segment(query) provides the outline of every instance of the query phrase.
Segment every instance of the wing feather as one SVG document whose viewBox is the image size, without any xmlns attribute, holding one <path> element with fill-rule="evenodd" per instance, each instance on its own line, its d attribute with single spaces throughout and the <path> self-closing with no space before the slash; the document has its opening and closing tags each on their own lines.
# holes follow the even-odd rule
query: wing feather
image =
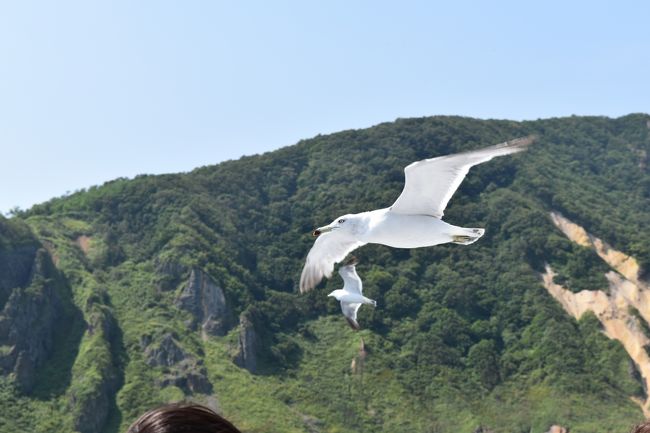
<svg viewBox="0 0 650 433">
<path fill-rule="evenodd" d="M 495 157 L 511 154 L 523 151 L 534 141 L 535 137 L 527 136 L 481 149 L 417 161 L 405 167 L 405 183 L 403 191 L 391 208 L 392 212 L 408 214 L 430 215 L 441 219 L 449 201 L 462 182 L 471 167 L 490 160 Z"/>
<path fill-rule="evenodd" d="M 313 246 L 307 255 L 306 262 L 302 271 L 300 282 L 300 289 L 301 293 L 309 291 L 319 284 L 323 277 L 330 278 L 334 268 L 335 263 L 342 261 L 351 251 L 365 244 L 355 239 L 338 232 L 332 231 L 321 235 L 317 238 Z"/>
<path fill-rule="evenodd" d="M 343 290 L 347 291 L 351 293 L 362 294 L 362 281 L 356 271 L 355 265 L 347 265 L 339 268 L 339 271 L 338 271 L 344 282 Z"/>
</svg>

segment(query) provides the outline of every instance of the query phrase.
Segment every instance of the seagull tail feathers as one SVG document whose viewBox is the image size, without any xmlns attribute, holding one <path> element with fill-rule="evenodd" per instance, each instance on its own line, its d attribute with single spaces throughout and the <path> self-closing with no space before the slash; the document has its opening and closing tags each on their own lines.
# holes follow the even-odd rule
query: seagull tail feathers
<svg viewBox="0 0 650 433">
<path fill-rule="evenodd" d="M 461 231 L 451 236 L 452 238 L 451 242 L 462 245 L 468 245 L 473 243 L 483 236 L 485 229 L 481 228 L 461 228 Z"/>
<path fill-rule="evenodd" d="M 346 319 L 348 323 L 353 330 L 358 331 L 361 329 L 360 326 L 357 321 L 348 317 L 346 317 Z"/>
</svg>

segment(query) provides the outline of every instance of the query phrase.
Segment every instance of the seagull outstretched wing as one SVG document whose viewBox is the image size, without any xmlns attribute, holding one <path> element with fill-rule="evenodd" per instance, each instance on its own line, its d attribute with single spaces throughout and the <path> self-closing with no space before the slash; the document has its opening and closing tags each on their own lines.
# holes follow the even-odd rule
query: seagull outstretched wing
<svg viewBox="0 0 650 433">
<path fill-rule="evenodd" d="M 527 136 L 481 149 L 417 161 L 405 167 L 405 184 L 401 194 L 391 207 L 391 211 L 404 214 L 429 215 L 441 218 L 449 201 L 472 166 L 488 161 L 495 157 L 520 152 L 526 149 L 534 140 L 534 136 Z"/>
<path fill-rule="evenodd" d="M 363 283 L 356 271 L 357 260 L 353 257 L 345 266 L 341 266 L 338 271 L 344 282 L 343 290 L 344 290 L 350 293 L 362 295 L 363 290 L 362 287 Z"/>
<path fill-rule="evenodd" d="M 339 231 L 333 231 L 327 233 L 321 234 L 316 240 L 308 254 L 306 260 L 301 276 L 300 283 L 300 291 L 303 293 L 312 289 L 325 277 L 330 278 L 334 268 L 335 263 L 339 262 L 345 258 L 351 251 L 365 244 Z"/>
<path fill-rule="evenodd" d="M 344 282 L 343 290 L 351 294 L 363 295 L 362 281 L 356 271 L 356 265 L 358 262 L 356 258 L 352 257 L 345 265 L 340 267 L 338 271 Z M 341 309 L 347 321 L 352 328 L 356 330 L 360 330 L 360 326 L 357 321 L 357 313 L 362 303 L 357 303 L 341 301 Z"/>
</svg>

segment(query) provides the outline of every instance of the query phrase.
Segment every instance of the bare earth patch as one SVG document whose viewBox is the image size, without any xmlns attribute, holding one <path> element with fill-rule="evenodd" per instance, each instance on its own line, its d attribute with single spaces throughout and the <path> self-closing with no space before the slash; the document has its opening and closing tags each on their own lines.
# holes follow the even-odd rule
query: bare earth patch
<svg viewBox="0 0 650 433">
<path fill-rule="evenodd" d="M 75 240 L 75 244 L 85 253 L 83 254 L 88 254 L 90 247 L 90 243 L 91 237 L 85 235 L 81 235 Z"/>
<path fill-rule="evenodd" d="M 593 312 L 602 324 L 605 335 L 620 342 L 636 365 L 644 382 L 644 389 L 650 390 L 650 357 L 645 349 L 650 343 L 650 339 L 645 334 L 640 319 L 650 324 L 650 288 L 646 282 L 639 280 L 639 264 L 634 258 L 614 249 L 604 241 L 586 232 L 586 230 L 557 213 L 552 213 L 551 217 L 555 225 L 573 242 L 593 249 L 612 269 L 605 275 L 609 283 L 609 293 L 602 290 L 585 290 L 575 293 L 553 282 L 554 272 L 548 264 L 542 277 L 545 288 L 563 307 L 566 312 L 578 319 L 587 311 Z M 650 396 L 646 395 L 645 400 L 634 397 L 630 398 L 640 406 L 646 417 L 650 418 Z M 634 307 L 642 317 L 636 317 L 630 313 L 630 307 Z"/>
</svg>

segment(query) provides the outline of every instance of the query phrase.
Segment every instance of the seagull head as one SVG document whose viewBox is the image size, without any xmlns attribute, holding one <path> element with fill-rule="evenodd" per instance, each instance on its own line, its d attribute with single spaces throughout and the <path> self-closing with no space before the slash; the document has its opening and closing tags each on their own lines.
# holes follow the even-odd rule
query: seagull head
<svg viewBox="0 0 650 433">
<path fill-rule="evenodd" d="M 331 297 L 335 297 L 338 301 L 340 297 L 341 296 L 346 292 L 342 291 L 344 290 L 338 289 L 331 292 L 326 296 Z"/>
<path fill-rule="evenodd" d="M 322 234 L 333 231 L 341 230 L 350 232 L 354 232 L 353 231 L 356 225 L 357 215 L 353 214 L 348 214 L 336 218 L 333 222 L 328 225 L 321 227 L 316 228 L 312 233 L 313 237 L 317 237 Z"/>
</svg>

